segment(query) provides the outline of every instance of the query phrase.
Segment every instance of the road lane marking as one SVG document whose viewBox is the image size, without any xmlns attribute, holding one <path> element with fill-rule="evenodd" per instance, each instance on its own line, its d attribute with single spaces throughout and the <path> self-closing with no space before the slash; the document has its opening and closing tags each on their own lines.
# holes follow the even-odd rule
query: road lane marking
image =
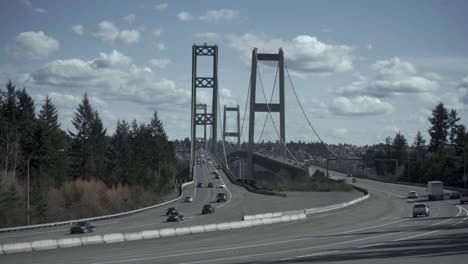
<svg viewBox="0 0 468 264">
<path fill-rule="evenodd" d="M 336 233 L 329 235 L 332 236 L 346 234 L 352 233 L 357 231 L 361 231 L 371 229 L 388 225 L 404 221 L 409 220 L 405 218 L 404 218 L 396 221 L 395 221 L 383 224 L 373 226 L 369 227 L 363 228 L 352 230 Z"/>
<path fill-rule="evenodd" d="M 376 243 L 374 244 L 370 244 L 358 247 L 358 249 L 361 249 L 371 247 L 381 245 L 386 243 Z"/>
<path fill-rule="evenodd" d="M 375 188 L 367 186 L 365 186 L 358 184 L 353 184 L 359 187 L 365 188 L 378 191 L 389 194 L 402 198 L 406 198 L 404 196 L 400 195 L 390 192 Z"/>
</svg>

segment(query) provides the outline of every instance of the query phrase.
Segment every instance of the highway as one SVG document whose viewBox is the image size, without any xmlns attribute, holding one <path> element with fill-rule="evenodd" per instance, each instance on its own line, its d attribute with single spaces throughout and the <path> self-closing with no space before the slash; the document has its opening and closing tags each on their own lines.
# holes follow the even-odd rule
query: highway
<svg viewBox="0 0 468 264">
<path fill-rule="evenodd" d="M 426 201 L 424 188 L 384 183 L 359 179 L 356 184 L 369 190 L 371 198 L 361 203 L 339 210 L 308 216 L 307 221 L 269 225 L 251 228 L 149 240 L 37 252 L 0 256 L 1 263 L 93 263 L 97 264 L 126 263 L 307 263 L 315 262 L 324 263 L 465 263 L 468 258 L 468 205 L 458 205 L 458 200 L 448 200 L 429 202 L 432 214 L 428 217 L 411 218 L 412 203 L 406 200 L 407 191 L 414 190 L 420 194 L 420 201 Z"/>
<path fill-rule="evenodd" d="M 97 227 L 95 234 L 118 233 L 126 233 L 168 227 L 179 227 L 242 220 L 242 214 L 252 214 L 301 209 L 336 204 L 362 196 L 361 192 L 311 193 L 291 193 L 287 198 L 250 193 L 243 188 L 231 183 L 221 170 L 218 170 L 222 179 L 215 179 L 213 172 L 216 168 L 216 164 L 207 162 L 195 166 L 195 182 L 184 189 L 184 196 L 191 196 L 195 199 L 190 203 L 185 203 L 183 198 L 175 202 L 130 216 L 94 222 Z M 69 235 L 69 225 L 23 231 L 0 233 L 0 244 L 23 242 L 48 239 L 56 239 L 81 236 L 81 234 Z M 173 206 L 177 207 L 184 215 L 186 219 L 182 222 L 166 222 L 166 209 Z M 212 215 L 201 215 L 202 205 L 212 203 L 216 208 L 216 213 Z M 224 203 L 216 203 L 216 196 L 220 191 L 227 194 L 228 201 Z M 198 182 L 204 183 L 204 188 L 195 188 Z M 226 189 L 216 188 L 222 183 L 226 184 Z M 209 182 L 214 183 L 214 188 L 206 188 Z"/>
</svg>

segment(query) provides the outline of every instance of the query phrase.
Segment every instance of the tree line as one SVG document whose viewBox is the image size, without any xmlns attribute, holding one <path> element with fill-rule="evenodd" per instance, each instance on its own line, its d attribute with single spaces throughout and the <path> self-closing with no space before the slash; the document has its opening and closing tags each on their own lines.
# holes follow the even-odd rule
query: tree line
<svg viewBox="0 0 468 264">
<path fill-rule="evenodd" d="M 137 208 L 158 202 L 174 191 L 176 170 L 175 165 L 176 161 L 174 145 L 169 141 L 162 122 L 155 111 L 149 124 L 139 123 L 135 120 L 130 122 L 118 120 L 114 134 L 109 136 L 97 111 L 92 105 L 86 92 L 77 107 L 72 120 L 73 130 L 64 131 L 59 122 L 58 111 L 50 97 L 46 96 L 37 112 L 34 101 L 24 88 L 18 90 L 10 80 L 0 92 L 0 226 L 26 225 L 28 186 L 29 177 L 29 192 L 31 224 L 47 221 L 55 221 L 110 213 Z"/>
</svg>

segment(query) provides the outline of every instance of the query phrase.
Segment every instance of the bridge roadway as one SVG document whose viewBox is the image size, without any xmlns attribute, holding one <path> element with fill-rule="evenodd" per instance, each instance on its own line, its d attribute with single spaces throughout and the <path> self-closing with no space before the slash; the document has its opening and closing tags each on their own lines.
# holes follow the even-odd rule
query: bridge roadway
<svg viewBox="0 0 468 264">
<path fill-rule="evenodd" d="M 101 264 L 124 263 L 266 263 L 401 263 L 465 263 L 468 258 L 468 205 L 458 205 L 458 200 L 448 200 L 427 202 L 431 208 L 431 217 L 412 218 L 411 212 L 412 204 L 406 200 L 407 191 L 416 190 L 420 195 L 419 201 L 426 201 L 424 188 L 392 184 L 359 179 L 357 185 L 368 188 L 371 198 L 361 203 L 339 210 L 308 216 L 307 220 L 299 222 L 269 225 L 251 228 L 149 240 L 27 253 L 6 255 L 0 258 L 1 263 L 88 263 Z"/>
<path fill-rule="evenodd" d="M 194 196 L 194 200 L 190 203 L 185 203 L 183 198 L 175 202 L 153 209 L 130 216 L 94 222 L 97 227 L 95 234 L 118 233 L 125 233 L 169 227 L 179 227 L 241 220 L 243 211 L 246 214 L 266 213 L 271 212 L 300 209 L 335 204 L 350 200 L 362 196 L 360 192 L 312 193 L 290 193 L 287 198 L 250 193 L 243 188 L 231 183 L 221 170 L 219 172 L 222 179 L 215 179 L 212 173 L 216 166 L 207 162 L 196 166 L 195 171 L 195 183 L 185 188 L 184 195 Z M 14 243 L 48 239 L 56 239 L 80 236 L 80 234 L 69 235 L 69 225 L 23 231 L 0 233 L 0 244 Z M 166 209 L 172 206 L 178 207 L 185 217 L 185 221 L 174 223 L 166 222 Z M 202 215 L 201 211 L 203 204 L 212 203 L 216 208 L 216 213 L 212 215 Z M 216 195 L 220 192 L 227 193 L 229 201 L 225 203 L 216 203 Z M 228 186 L 224 190 L 216 187 L 223 182 Z M 204 188 L 194 188 L 198 182 L 203 182 Z M 207 188 L 208 181 L 214 183 L 214 188 Z"/>
</svg>

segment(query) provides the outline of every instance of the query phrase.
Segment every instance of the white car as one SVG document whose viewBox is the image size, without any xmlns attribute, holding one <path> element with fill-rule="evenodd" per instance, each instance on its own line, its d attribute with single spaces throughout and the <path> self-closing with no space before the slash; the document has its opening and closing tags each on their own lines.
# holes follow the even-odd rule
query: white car
<svg viewBox="0 0 468 264">
<path fill-rule="evenodd" d="M 193 197 L 189 196 L 185 197 L 185 200 L 184 201 L 188 203 L 193 201 Z"/>
<path fill-rule="evenodd" d="M 413 208 L 413 217 L 416 217 L 420 215 L 425 216 L 429 216 L 430 212 L 429 206 L 423 203 L 417 203 L 419 204 L 415 204 Z"/>
<path fill-rule="evenodd" d="M 410 199 L 414 199 L 418 198 L 418 195 L 416 191 L 409 191 L 408 194 L 407 198 Z"/>
<path fill-rule="evenodd" d="M 227 186 L 225 184 L 221 184 L 217 187 L 220 188 L 225 188 Z"/>
</svg>

